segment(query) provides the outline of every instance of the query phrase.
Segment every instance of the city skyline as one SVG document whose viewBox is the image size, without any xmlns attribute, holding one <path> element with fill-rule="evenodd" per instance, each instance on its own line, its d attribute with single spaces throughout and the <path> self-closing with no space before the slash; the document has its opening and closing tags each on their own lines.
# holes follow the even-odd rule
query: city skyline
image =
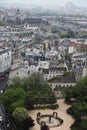
<svg viewBox="0 0 87 130">
<path fill-rule="evenodd" d="M 52 0 L 43 0 L 45 1 L 37 0 L 25 0 L 27 1 L 23 0 L 14 0 L 16 1 L 12 0 L 2 0 L 4 1 L 0 0 L 1 5 L 2 4 L 7 4 L 5 3 L 12 4 L 17 4 L 15 3 L 22 4 L 31 4 L 29 5 L 33 4 L 39 6 L 63 6 L 67 4 L 65 3 L 71 3 L 72 4 L 73 3 L 78 6 L 80 6 L 87 7 L 87 0 L 82 1 L 84 0 L 54 0 L 56 1 Z"/>
</svg>

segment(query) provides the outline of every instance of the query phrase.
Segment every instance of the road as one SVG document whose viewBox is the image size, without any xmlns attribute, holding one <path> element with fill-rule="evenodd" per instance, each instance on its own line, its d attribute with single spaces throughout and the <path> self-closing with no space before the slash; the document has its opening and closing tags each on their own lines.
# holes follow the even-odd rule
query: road
<svg viewBox="0 0 87 130">
<path fill-rule="evenodd" d="M 1 103 L 0 106 L 0 130 L 7 130 L 6 127 L 6 116 L 4 107 Z M 5 78 L 1 80 L 0 78 L 0 96 L 1 96 L 7 87 L 8 85 L 8 77 Z"/>
<path fill-rule="evenodd" d="M 4 78 L 6 79 L 0 80 L 0 93 L 1 91 L 1 90 L 5 90 L 7 88 L 8 84 L 8 77 Z"/>
<path fill-rule="evenodd" d="M 11 119 L 7 113 L 3 105 L 4 104 L 0 104 L 0 130 L 8 130 L 14 128 L 14 123 L 13 123 Z M 7 88 L 8 86 L 8 77 L 4 78 L 6 79 L 0 80 L 0 96 L 2 96 L 2 95 Z M 14 130 L 15 130 L 16 129 L 14 129 Z"/>
</svg>

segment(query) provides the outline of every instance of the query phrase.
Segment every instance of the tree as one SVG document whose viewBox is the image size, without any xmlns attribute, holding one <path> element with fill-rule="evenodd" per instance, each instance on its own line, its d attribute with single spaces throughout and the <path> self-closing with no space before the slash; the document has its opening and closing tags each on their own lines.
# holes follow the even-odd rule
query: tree
<svg viewBox="0 0 87 130">
<path fill-rule="evenodd" d="M 33 110 L 34 109 L 35 99 L 31 98 L 33 97 L 28 96 L 26 99 L 25 106 L 28 110 Z"/>
<path fill-rule="evenodd" d="M 25 100 L 21 99 L 18 100 L 14 102 L 10 105 L 9 110 L 11 113 L 18 107 L 21 108 L 21 107 L 25 107 Z"/>
<path fill-rule="evenodd" d="M 80 103 L 85 102 L 87 102 L 87 76 L 83 78 L 79 81 L 78 82 L 76 85 L 77 86 L 75 86 L 68 90 L 69 89 L 66 89 L 65 94 L 66 96 L 70 95 L 70 98 L 74 97 L 76 100 L 76 102 L 82 102 Z"/>
<path fill-rule="evenodd" d="M 18 87 L 19 88 L 10 88 L 5 91 L 1 98 L 2 103 L 3 103 L 8 110 L 12 113 L 15 109 L 17 107 L 24 107 L 24 105 L 26 98 L 26 94 L 24 90 L 22 88 Z"/>
<path fill-rule="evenodd" d="M 47 82 L 44 81 L 42 74 L 38 73 L 33 73 L 27 80 L 28 88 L 28 92 L 27 90 L 28 94 L 26 103 L 26 107 L 29 109 L 31 109 L 32 107 L 32 110 L 35 103 L 36 105 L 39 104 L 44 104 L 45 107 L 45 104 L 50 103 L 51 103 L 51 104 L 56 102 L 54 95 L 51 91 L 51 89 L 49 85 L 48 86 Z"/>
<path fill-rule="evenodd" d="M 35 124 L 34 125 L 34 121 L 30 116 L 27 118 L 23 121 L 22 120 L 22 124 L 25 129 L 29 129 L 29 128 L 34 126 Z"/>
<path fill-rule="evenodd" d="M 80 130 L 87 130 L 87 120 L 83 120 L 80 125 Z"/>
<path fill-rule="evenodd" d="M 10 105 L 14 102 L 13 93 L 14 95 L 14 89 L 7 89 L 2 96 L 3 97 L 0 97 L 1 102 L 4 104 L 7 109 L 8 109 Z"/>
<path fill-rule="evenodd" d="M 76 127 L 77 130 L 86 130 L 87 128 L 87 124 L 86 126 L 87 122 L 87 121 L 84 121 L 81 117 L 87 116 L 87 76 L 83 78 L 77 83 L 78 84 L 74 87 L 69 91 L 68 90 L 68 94 L 67 93 L 66 91 L 66 96 L 69 94 L 72 93 L 72 96 L 69 98 L 74 97 L 75 99 L 75 101 L 70 109 L 67 110 L 67 112 L 71 114 L 75 119 L 78 125 Z M 75 124 L 73 124 L 72 129 L 73 130 L 75 126 Z M 79 129 L 78 127 L 79 125 Z"/>
<path fill-rule="evenodd" d="M 21 81 L 20 77 L 17 76 L 13 78 L 12 81 L 12 85 L 15 87 L 19 87 L 21 85 Z"/>
<path fill-rule="evenodd" d="M 71 30 L 69 30 L 66 35 L 67 38 L 74 38 L 75 36 L 74 32 Z"/>
<path fill-rule="evenodd" d="M 14 112 L 13 111 L 12 115 L 16 121 L 17 120 L 19 122 L 21 122 L 28 118 L 28 113 L 27 109 L 23 108 L 16 108 Z"/>
<path fill-rule="evenodd" d="M 68 32 L 64 34 L 62 33 L 60 33 L 60 37 L 63 38 L 74 38 L 75 37 L 75 33 L 71 30 L 68 31 Z"/>
<path fill-rule="evenodd" d="M 56 99 L 53 93 L 52 92 L 50 87 L 47 82 L 45 82 L 42 74 L 40 73 L 34 73 L 29 77 L 21 79 L 19 77 L 15 77 L 12 81 L 12 83 L 2 96 L 3 97 L 0 97 L 2 102 L 3 102 L 5 106 L 9 111 L 11 114 L 15 109 L 17 107 L 26 107 L 28 109 L 34 109 L 34 105 L 41 104 L 43 104 L 45 107 L 45 104 L 52 104 L 56 103 L 57 100 Z"/>
<path fill-rule="evenodd" d="M 84 101 L 87 102 L 87 76 L 83 78 L 82 78 L 73 89 L 73 94 L 76 98 L 76 99 L 80 101 Z"/>
<path fill-rule="evenodd" d="M 29 87 L 28 83 L 29 77 L 28 78 L 24 77 L 21 79 L 21 81 L 20 86 L 26 91 L 30 90 L 29 89 L 28 87 Z"/>
<path fill-rule="evenodd" d="M 43 75 L 40 73 L 35 73 L 31 74 L 31 76 L 29 78 L 29 85 L 33 90 L 35 92 L 38 90 L 40 85 L 44 82 Z"/>
<path fill-rule="evenodd" d="M 34 121 L 29 115 L 27 109 L 23 108 L 16 108 L 14 112 L 13 111 L 12 115 L 15 121 L 16 125 L 18 125 L 18 127 L 23 128 L 25 130 L 25 129 L 28 130 L 29 128 L 34 126 L 35 124 L 34 125 Z"/>
<path fill-rule="evenodd" d="M 36 92 L 39 88 L 40 85 L 43 84 L 44 81 L 43 76 L 41 73 L 34 73 L 29 76 L 29 77 L 21 79 L 20 81 L 20 85 L 24 90 L 28 91 L 32 92 L 30 91 Z"/>
<path fill-rule="evenodd" d="M 41 125 L 41 130 L 50 130 L 49 125 L 48 127 L 45 123 L 44 125 Z"/>
<path fill-rule="evenodd" d="M 65 97 L 65 101 L 68 102 L 72 101 L 71 100 L 71 93 L 67 90 Z"/>
</svg>

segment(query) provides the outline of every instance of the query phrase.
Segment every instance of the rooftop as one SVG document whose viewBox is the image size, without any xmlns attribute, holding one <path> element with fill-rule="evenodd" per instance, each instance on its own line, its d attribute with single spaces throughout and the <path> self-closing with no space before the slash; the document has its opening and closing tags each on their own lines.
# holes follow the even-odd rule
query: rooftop
<svg viewBox="0 0 87 130">
<path fill-rule="evenodd" d="M 2 46 L 0 46 L 0 54 L 2 54 L 6 52 L 8 52 L 9 49 Z"/>
<path fill-rule="evenodd" d="M 50 83 L 76 83 L 76 81 L 75 76 L 63 76 L 59 77 L 55 77 L 47 81 Z"/>
</svg>

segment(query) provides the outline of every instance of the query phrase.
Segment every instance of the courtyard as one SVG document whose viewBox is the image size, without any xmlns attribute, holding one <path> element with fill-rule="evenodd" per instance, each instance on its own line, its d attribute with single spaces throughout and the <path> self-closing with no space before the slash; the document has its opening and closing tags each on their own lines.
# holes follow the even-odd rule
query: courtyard
<svg viewBox="0 0 87 130">
<path fill-rule="evenodd" d="M 57 101 L 59 105 L 59 108 L 55 110 L 46 109 L 42 110 L 33 110 L 29 111 L 29 115 L 35 120 L 35 126 L 30 129 L 33 130 L 40 130 L 40 126 L 41 125 L 37 124 L 36 120 L 37 116 L 38 111 L 39 112 L 44 115 L 47 114 L 52 114 L 53 112 L 57 112 L 59 117 L 62 119 L 63 119 L 63 124 L 58 127 L 50 128 L 50 130 L 58 130 L 56 129 L 61 130 L 70 130 L 70 128 L 71 124 L 75 121 L 74 120 L 71 116 L 67 114 L 66 110 L 71 106 L 66 104 L 65 103 L 63 99 L 60 99 Z"/>
</svg>

